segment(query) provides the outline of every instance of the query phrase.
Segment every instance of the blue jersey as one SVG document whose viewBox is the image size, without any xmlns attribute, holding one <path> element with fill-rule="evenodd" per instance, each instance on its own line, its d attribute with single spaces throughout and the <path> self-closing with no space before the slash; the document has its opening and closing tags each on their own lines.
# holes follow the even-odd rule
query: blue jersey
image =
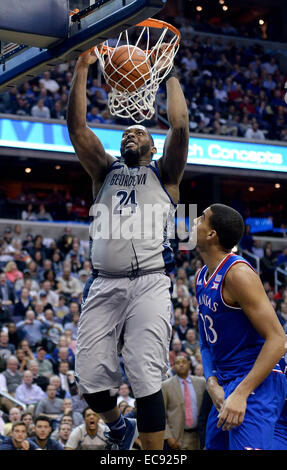
<svg viewBox="0 0 287 470">
<path fill-rule="evenodd" d="M 279 418 L 275 426 L 274 436 L 273 441 L 273 450 L 287 450 L 287 397 L 283 407 Z M 282 371 L 285 375 L 287 381 L 287 352 L 279 362 Z"/>
<path fill-rule="evenodd" d="M 245 375 L 251 370 L 263 345 L 264 340 L 257 332 L 241 308 L 230 305 L 223 299 L 223 285 L 225 277 L 231 267 L 238 263 L 243 263 L 247 264 L 253 269 L 245 259 L 230 252 L 221 262 L 213 274 L 206 281 L 207 275 L 207 268 L 205 265 L 198 274 L 196 280 L 196 293 L 199 315 L 199 327 L 202 356 L 207 351 L 212 360 L 213 369 L 211 374 L 216 376 L 220 384 L 224 383 L 237 377 Z"/>
</svg>

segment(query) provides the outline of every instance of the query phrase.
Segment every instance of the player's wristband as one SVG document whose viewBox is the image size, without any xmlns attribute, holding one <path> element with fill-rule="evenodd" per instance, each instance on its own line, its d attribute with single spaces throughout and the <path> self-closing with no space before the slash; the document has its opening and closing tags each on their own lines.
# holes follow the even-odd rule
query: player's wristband
<svg viewBox="0 0 287 470">
<path fill-rule="evenodd" d="M 164 79 L 165 84 L 171 77 L 173 77 L 178 78 L 175 66 L 173 64 L 173 66 L 170 71 Z"/>
</svg>

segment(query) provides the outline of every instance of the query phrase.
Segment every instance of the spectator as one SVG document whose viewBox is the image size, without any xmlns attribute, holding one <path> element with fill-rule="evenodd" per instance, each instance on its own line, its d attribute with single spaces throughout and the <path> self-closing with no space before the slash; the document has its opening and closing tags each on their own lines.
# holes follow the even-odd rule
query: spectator
<svg viewBox="0 0 287 470">
<path fill-rule="evenodd" d="M 53 219 L 52 215 L 48 212 L 47 212 L 44 204 L 40 204 L 39 209 L 37 215 L 37 220 L 40 221 L 52 221 Z"/>
<path fill-rule="evenodd" d="M 79 319 L 80 319 L 80 313 L 78 312 L 74 312 L 72 318 L 72 322 L 70 323 L 66 323 L 64 326 L 64 330 L 71 330 L 72 332 L 72 339 L 76 340 L 77 336 Z"/>
<path fill-rule="evenodd" d="M 17 279 L 23 278 L 23 274 L 22 272 L 18 270 L 16 263 L 13 261 L 11 261 L 7 263 L 7 264 L 4 271 L 5 271 L 6 277 L 7 280 L 14 284 Z"/>
<path fill-rule="evenodd" d="M 8 280 L 7 279 L 5 273 L 0 273 L 0 297 L 2 306 L 9 306 L 14 304 L 15 300 L 15 295 L 14 286 L 12 282 Z"/>
<path fill-rule="evenodd" d="M 188 318 L 187 315 L 182 314 L 179 319 L 179 325 L 176 327 L 175 332 L 176 337 L 180 339 L 180 341 L 182 341 L 186 339 L 186 334 L 188 330 L 188 329 L 192 327 L 192 324 L 190 323 Z"/>
<path fill-rule="evenodd" d="M 50 327 L 50 323 L 40 318 L 36 320 L 34 311 L 32 309 L 28 309 L 26 313 L 25 320 L 21 321 L 16 324 L 17 330 L 19 333 L 23 334 L 25 338 L 28 342 L 30 347 L 35 351 L 36 346 L 42 342 L 42 336 L 45 331 Z"/>
<path fill-rule="evenodd" d="M 31 439 L 40 449 L 45 450 L 64 450 L 63 446 L 56 440 L 51 438 L 50 436 L 52 432 L 52 427 L 51 420 L 46 416 L 38 415 L 35 420 L 35 436 Z"/>
<path fill-rule="evenodd" d="M 70 394 L 65 390 L 61 388 L 61 381 L 59 376 L 57 375 L 52 375 L 49 380 L 49 383 L 55 387 L 56 389 L 56 397 L 62 399 L 62 400 L 70 396 Z"/>
<path fill-rule="evenodd" d="M 123 400 L 127 402 L 128 405 L 133 406 L 134 406 L 135 402 L 135 399 L 130 396 L 130 391 L 129 387 L 127 383 L 123 383 L 125 384 L 120 385 L 118 392 L 117 403 L 118 406 Z"/>
<path fill-rule="evenodd" d="M 106 448 L 107 442 L 104 433 L 104 424 L 96 413 L 88 407 L 84 410 L 83 415 L 85 423 L 77 427 L 71 432 L 70 436 L 66 445 L 66 450 L 101 450 Z"/>
<path fill-rule="evenodd" d="M 21 214 L 21 219 L 27 221 L 33 221 L 37 220 L 37 218 L 36 214 L 33 209 L 33 206 L 30 202 L 27 206 L 27 209 L 22 211 Z"/>
<path fill-rule="evenodd" d="M 46 416 L 50 418 L 52 423 L 58 420 L 62 412 L 62 406 L 63 400 L 56 397 L 57 390 L 54 385 L 49 384 L 46 389 L 47 397 L 41 399 L 36 408 L 35 412 L 35 416 Z"/>
<path fill-rule="evenodd" d="M 25 316 L 27 311 L 28 310 L 32 308 L 32 300 L 30 296 L 29 290 L 25 287 L 24 286 L 21 290 L 19 301 L 15 303 L 13 315 L 14 320 L 15 319 L 16 323 L 24 319 Z"/>
<path fill-rule="evenodd" d="M 46 396 L 42 389 L 37 385 L 33 383 L 33 375 L 31 371 L 27 370 L 28 371 L 24 371 L 22 383 L 16 388 L 15 394 L 15 398 L 26 405 L 31 405 L 36 406 L 38 402 Z"/>
<path fill-rule="evenodd" d="M 46 106 L 44 106 L 44 102 L 43 98 L 39 98 L 37 101 L 37 104 L 32 107 L 31 112 L 32 117 L 38 118 L 40 119 L 44 118 L 45 119 L 50 119 L 50 111 L 48 107 Z"/>
<path fill-rule="evenodd" d="M 63 294 L 68 298 L 78 298 L 82 292 L 81 284 L 80 284 L 79 280 L 74 277 L 71 276 L 71 270 L 67 265 L 63 270 L 63 275 L 58 277 L 58 293 Z"/>
<path fill-rule="evenodd" d="M 4 436 L 9 436 L 11 435 L 12 427 L 13 423 L 18 422 L 21 420 L 21 415 L 22 413 L 19 408 L 15 407 L 11 407 L 9 411 L 9 422 L 4 425 Z"/>
<path fill-rule="evenodd" d="M 30 362 L 29 360 L 29 364 L 28 371 L 29 369 L 32 373 L 33 377 L 33 384 L 35 384 L 39 386 L 45 393 L 50 380 L 44 375 L 40 375 L 39 372 L 39 368 L 37 360 L 31 360 Z"/>
<path fill-rule="evenodd" d="M 7 361 L 7 365 L 6 369 L 1 373 L 2 379 L 3 388 L 2 390 L 8 393 L 12 396 L 14 396 L 17 386 L 21 384 L 23 375 L 18 369 L 19 367 L 19 362 L 15 356 L 11 355 Z M 2 405 L 4 402 L 5 398 L 2 398 Z M 11 401 L 9 407 L 13 406 Z M 7 403 L 5 400 L 5 405 L 7 408 Z"/>
<path fill-rule="evenodd" d="M 58 437 L 55 439 L 63 446 L 64 450 L 66 446 L 69 438 L 72 431 L 72 427 L 68 424 L 62 423 L 59 426 L 58 433 Z"/>
<path fill-rule="evenodd" d="M 196 337 L 196 333 L 195 329 L 191 328 L 187 330 L 186 335 L 186 339 L 182 341 L 182 345 L 183 351 L 189 355 L 189 356 L 192 355 L 199 346 L 200 345 L 199 342 Z"/>
<path fill-rule="evenodd" d="M 54 94 L 58 91 L 60 87 L 56 80 L 55 81 L 52 77 L 51 79 L 51 75 L 50 71 L 45 71 L 43 74 L 43 76 L 39 81 L 40 86 L 42 86 L 49 92 L 53 94 Z"/>
<path fill-rule="evenodd" d="M 22 420 L 25 424 L 27 428 L 27 433 L 28 437 L 33 437 L 35 434 L 35 424 L 34 422 L 32 413 L 28 412 L 24 412 L 22 415 Z"/>
<path fill-rule="evenodd" d="M 5 361 L 9 361 L 8 360 L 11 355 L 15 355 L 16 350 L 14 345 L 10 344 L 9 341 L 9 335 L 7 330 L 3 330 L 1 331 L 0 332 L 0 357 L 2 357 Z"/>
<path fill-rule="evenodd" d="M 48 359 L 45 358 L 47 351 L 44 346 L 38 346 L 36 350 L 36 356 L 35 360 L 38 366 L 39 374 L 48 378 L 49 379 L 53 373 L 53 367 L 52 362 Z"/>
<path fill-rule="evenodd" d="M 58 374 L 59 370 L 59 366 L 61 362 L 67 362 L 70 370 L 74 370 L 75 362 L 75 357 L 73 353 L 71 355 L 71 350 L 69 350 L 69 348 L 65 346 L 60 346 L 56 355 L 56 360 L 54 361 L 53 368 L 55 374 Z"/>
<path fill-rule="evenodd" d="M 246 130 L 245 137 L 246 138 L 250 140 L 264 140 L 265 138 L 265 136 L 262 130 L 259 129 L 259 126 L 258 121 L 254 120 L 252 122 L 252 128 Z"/>
<path fill-rule="evenodd" d="M 84 421 L 82 413 L 73 410 L 73 403 L 71 398 L 64 398 L 62 402 L 62 412 L 58 417 L 57 421 L 61 422 L 63 417 L 68 415 L 72 416 L 75 427 L 76 426 L 83 424 Z"/>
</svg>

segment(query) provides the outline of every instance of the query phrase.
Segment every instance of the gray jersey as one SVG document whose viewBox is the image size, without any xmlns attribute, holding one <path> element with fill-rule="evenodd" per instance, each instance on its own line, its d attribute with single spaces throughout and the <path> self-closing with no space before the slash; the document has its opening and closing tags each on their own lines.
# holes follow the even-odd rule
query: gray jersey
<svg viewBox="0 0 287 470">
<path fill-rule="evenodd" d="M 131 168 L 119 161 L 115 161 L 109 169 L 104 182 L 95 200 L 90 214 L 94 217 L 90 227 L 91 259 L 93 268 L 101 272 L 116 275 L 159 270 L 165 269 L 169 272 L 173 265 L 173 255 L 168 239 L 174 227 L 174 214 L 176 207 L 161 182 L 157 164 L 154 160 L 150 165 Z"/>
</svg>

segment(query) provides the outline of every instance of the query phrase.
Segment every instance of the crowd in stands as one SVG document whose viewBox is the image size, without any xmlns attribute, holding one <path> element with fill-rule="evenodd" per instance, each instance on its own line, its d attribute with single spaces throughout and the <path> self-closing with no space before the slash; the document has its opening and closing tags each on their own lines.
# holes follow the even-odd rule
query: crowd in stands
<svg viewBox="0 0 287 470">
<path fill-rule="evenodd" d="M 235 39 L 227 43 L 216 36 L 202 36 L 195 33 L 189 20 L 176 18 L 177 24 L 182 34 L 181 46 L 175 58 L 175 64 L 187 101 L 190 120 L 190 131 L 200 134 L 220 135 L 262 140 L 266 138 L 287 141 L 287 106 L 284 100 L 284 86 L 286 78 L 279 65 L 278 60 L 271 54 L 267 55 L 259 41 L 243 46 L 237 44 Z M 75 62 L 73 61 L 55 67 L 42 75 L 18 87 L 13 88 L 0 96 L 0 112 L 15 114 L 21 116 L 31 116 L 38 118 L 66 119 L 68 98 Z M 127 124 L 127 120 L 111 116 L 107 105 L 109 86 L 104 83 L 104 79 L 98 80 L 100 76 L 97 65 L 91 68 L 87 86 L 87 122 L 94 124 Z M 158 108 L 158 116 L 143 124 L 152 127 L 165 127 L 166 119 L 166 93 L 165 86 L 160 86 L 157 98 Z"/>
<path fill-rule="evenodd" d="M 0 397 L 0 445 L 9 446 L 4 440 L 16 432 L 12 424 L 23 420 L 28 426 L 28 435 L 35 440 L 38 447 L 48 449 L 56 448 L 55 440 L 61 447 L 80 448 L 81 437 L 89 426 L 85 448 L 104 448 L 103 422 L 87 406 L 86 402 L 78 393 L 74 372 L 77 331 L 81 310 L 83 288 L 91 272 L 91 266 L 85 246 L 73 233 L 72 228 L 66 228 L 61 236 L 49 243 L 42 235 L 32 236 L 23 236 L 17 225 L 14 233 L 8 226 L 1 237 L 5 248 L 0 256 L 0 390 L 6 394 Z M 171 276 L 173 287 L 172 298 L 173 310 L 168 375 L 173 376 L 175 359 L 179 354 L 187 356 L 191 361 L 191 373 L 202 378 L 203 370 L 199 342 L 197 305 L 194 286 L 196 273 L 203 263 L 198 250 L 186 251 L 177 249 L 177 242 L 173 241 L 176 267 Z M 287 267 L 287 249 L 282 253 L 275 252 L 269 242 L 265 247 L 257 244 L 247 230 L 239 248 L 246 249 L 261 257 L 261 276 L 265 289 L 283 327 L 287 330 L 287 290 L 284 285 L 276 294 L 274 290 L 274 270 L 276 266 Z M 118 391 L 118 405 L 124 414 L 136 417 L 136 404 L 125 373 L 124 363 L 120 357 L 123 384 Z M 18 403 L 26 404 L 25 413 Z M 9 396 L 13 396 L 18 402 L 9 401 Z M 92 435 L 97 435 L 96 447 L 93 439 Z M 134 445 L 140 449 L 140 441 Z"/>
</svg>

